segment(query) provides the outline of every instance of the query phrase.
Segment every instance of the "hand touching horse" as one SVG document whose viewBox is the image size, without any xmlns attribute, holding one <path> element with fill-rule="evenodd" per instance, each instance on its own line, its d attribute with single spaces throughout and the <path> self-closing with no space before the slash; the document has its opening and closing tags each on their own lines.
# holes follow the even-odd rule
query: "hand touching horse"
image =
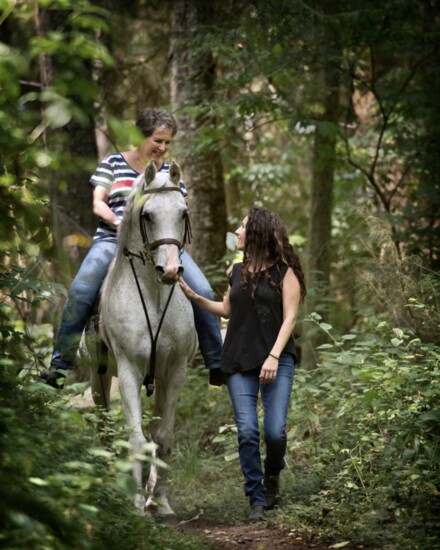
<svg viewBox="0 0 440 550">
<path fill-rule="evenodd" d="M 179 256 L 189 231 L 188 208 L 179 186 L 180 170 L 176 162 L 171 164 L 169 173 L 157 172 L 152 160 L 137 181 L 128 201 L 118 240 L 118 251 L 103 285 L 101 300 L 101 334 L 116 361 L 117 373 L 110 368 L 105 375 L 100 375 L 92 368 L 92 390 L 95 402 L 102 405 L 109 403 L 111 376 L 117 375 L 127 423 L 131 429 L 130 441 L 132 455 L 139 453 L 146 440 L 142 430 L 141 391 L 145 380 L 151 395 L 155 385 L 155 398 L 153 418 L 150 428 L 153 441 L 157 444 L 157 457 L 166 462 L 169 460 L 173 443 L 176 404 L 185 379 L 187 366 L 198 348 L 191 305 L 176 283 L 183 271 Z M 163 516 L 174 516 L 167 495 L 167 470 L 152 464 L 146 488 L 150 495 L 147 502 L 140 492 L 135 497 L 135 505 L 142 510 L 154 508 Z M 133 475 L 140 489 L 142 485 L 142 462 L 136 459 L 133 463 Z"/>
</svg>

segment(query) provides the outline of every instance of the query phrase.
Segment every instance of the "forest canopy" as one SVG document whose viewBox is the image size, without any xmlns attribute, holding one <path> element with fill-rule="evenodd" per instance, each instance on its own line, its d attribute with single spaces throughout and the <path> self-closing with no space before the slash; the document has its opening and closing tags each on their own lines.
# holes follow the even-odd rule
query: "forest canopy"
<svg viewBox="0 0 440 550">
<path fill-rule="evenodd" d="M 1 470 L 2 482 L 13 474 L 17 487 L 25 490 L 31 478 L 44 480 L 33 484 L 28 502 L 0 492 L 0 514 L 7 528 L 0 541 L 15 548 L 24 532 L 36 549 L 51 539 L 54 548 L 63 548 L 63 536 L 76 545 L 73 517 L 79 517 L 82 533 L 103 529 L 88 507 L 97 505 L 88 489 L 61 490 L 55 465 L 46 466 L 39 429 L 48 429 L 47 407 L 53 407 L 70 443 L 79 425 L 83 447 L 94 445 L 84 420 L 71 411 L 63 416 L 55 396 L 36 393 L 35 377 L 47 366 L 67 289 L 89 247 L 98 221 L 91 211 L 90 174 L 106 153 L 133 145 L 138 137 L 132 121 L 144 107 L 164 107 L 174 112 L 180 127 L 170 156 L 180 163 L 188 190 L 193 236 L 190 252 L 202 267 L 220 298 L 227 287 L 226 270 L 236 256 L 232 234 L 251 206 L 262 205 L 280 213 L 306 270 L 308 293 L 296 330 L 301 356 L 290 414 L 290 460 L 302 474 L 304 501 L 288 508 L 280 521 L 289 525 L 299 521 L 335 541 L 339 535 L 385 548 L 439 548 L 439 481 L 440 219 L 440 14 L 435 0 L 358 0 L 152 1 L 0 0 L 0 228 L 0 284 Z M 109 514 L 116 514 L 115 502 L 131 491 L 122 472 L 114 468 L 117 490 L 103 482 L 97 498 L 109 498 Z M 197 393 L 206 394 L 202 369 L 192 374 Z M 203 442 L 220 427 L 211 417 Z M 96 468 L 105 480 L 102 461 L 93 459 L 86 468 Z M 46 452 L 56 454 L 56 443 L 49 437 Z M 222 458 L 226 450 L 211 440 L 212 447 Z M 25 422 L 36 431 L 27 443 Z M 56 511 L 57 497 L 71 512 Z"/>
</svg>

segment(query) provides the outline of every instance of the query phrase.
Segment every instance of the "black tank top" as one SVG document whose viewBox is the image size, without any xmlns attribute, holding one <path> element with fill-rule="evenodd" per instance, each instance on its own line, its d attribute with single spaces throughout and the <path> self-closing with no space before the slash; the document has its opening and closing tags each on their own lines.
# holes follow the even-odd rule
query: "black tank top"
<svg viewBox="0 0 440 550">
<path fill-rule="evenodd" d="M 278 336 L 283 320 L 283 308 L 281 292 L 271 286 L 262 277 L 252 298 L 252 287 L 243 288 L 240 283 L 242 268 L 242 263 L 234 264 L 230 277 L 230 298 L 231 312 L 224 344 L 221 365 L 222 371 L 228 373 L 243 372 L 262 367 Z M 268 268 L 272 280 L 279 289 L 288 268 L 284 263 Z M 295 355 L 293 335 L 287 343 L 283 351 Z"/>
</svg>

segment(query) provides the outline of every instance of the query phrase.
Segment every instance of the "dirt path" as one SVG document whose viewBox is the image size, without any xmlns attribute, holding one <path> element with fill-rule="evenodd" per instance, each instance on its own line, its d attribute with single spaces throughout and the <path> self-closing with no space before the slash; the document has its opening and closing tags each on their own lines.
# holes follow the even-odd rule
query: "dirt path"
<svg viewBox="0 0 440 550">
<path fill-rule="evenodd" d="M 233 525 L 221 525 L 201 519 L 197 519 L 179 523 L 177 527 L 180 531 L 195 534 L 206 539 L 212 547 L 222 549 L 229 549 L 237 548 L 249 550 L 277 550 L 290 548 L 294 548 L 300 550 L 328 550 L 330 547 L 316 540 L 306 540 L 306 538 L 295 532 L 284 532 L 278 529 L 268 527 L 263 523 L 255 524 Z"/>
</svg>

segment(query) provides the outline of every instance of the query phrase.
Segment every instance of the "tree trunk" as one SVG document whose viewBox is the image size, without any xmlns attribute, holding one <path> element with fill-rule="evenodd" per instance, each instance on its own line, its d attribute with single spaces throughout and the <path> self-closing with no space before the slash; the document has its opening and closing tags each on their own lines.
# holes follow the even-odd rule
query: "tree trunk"
<svg viewBox="0 0 440 550">
<path fill-rule="evenodd" d="M 225 252 L 225 238 L 227 226 L 223 168 L 219 148 L 211 144 L 207 148 L 199 136 L 203 130 L 216 123 L 215 116 L 211 113 L 209 102 L 213 94 L 215 79 L 215 63 L 210 50 L 201 45 L 189 47 L 188 37 L 195 39 L 199 24 L 210 21 L 212 4 L 201 0 L 171 0 L 171 101 L 179 122 L 179 131 L 177 144 L 180 154 L 178 160 L 183 169 L 184 178 L 189 194 L 188 200 L 190 211 L 193 234 L 193 242 L 189 250 L 197 263 L 204 268 L 221 258 Z"/>
<path fill-rule="evenodd" d="M 329 63 L 325 65 L 323 77 L 326 94 L 323 102 L 324 108 L 324 115 L 321 121 L 316 125 L 313 153 L 313 171 L 310 202 L 310 209 L 308 233 L 308 245 L 306 257 L 306 276 L 309 293 L 305 306 L 305 313 L 309 314 L 316 311 L 320 304 L 320 297 L 327 292 L 330 280 L 330 270 L 331 256 L 330 252 L 331 242 L 334 174 L 336 161 L 336 149 L 337 127 L 339 104 L 339 68 Z M 322 337 L 312 331 L 303 342 L 302 353 L 302 363 L 309 367 L 313 367 L 316 362 L 315 347 L 322 342 Z"/>
<path fill-rule="evenodd" d="M 52 218 L 52 231 L 55 247 L 55 253 L 59 260 L 61 280 L 67 285 L 76 272 L 91 243 L 91 236 L 97 223 L 92 211 L 92 189 L 88 183 L 91 173 L 91 167 L 96 165 L 97 153 L 92 115 L 89 114 L 86 125 L 81 125 L 73 120 L 60 129 L 46 129 L 44 136 L 46 146 L 49 154 L 54 153 L 63 158 L 62 164 L 47 172 Z M 64 12 L 40 10 L 36 14 L 37 33 L 42 37 L 63 23 L 66 17 Z M 50 86 L 57 70 L 57 65 L 52 57 L 45 55 L 40 57 L 40 73 L 41 89 L 45 90 Z M 82 99 L 78 98 L 78 106 L 88 113 L 94 112 L 92 105 L 80 105 Z M 84 61 L 82 69 L 91 76 L 91 67 Z"/>
</svg>

